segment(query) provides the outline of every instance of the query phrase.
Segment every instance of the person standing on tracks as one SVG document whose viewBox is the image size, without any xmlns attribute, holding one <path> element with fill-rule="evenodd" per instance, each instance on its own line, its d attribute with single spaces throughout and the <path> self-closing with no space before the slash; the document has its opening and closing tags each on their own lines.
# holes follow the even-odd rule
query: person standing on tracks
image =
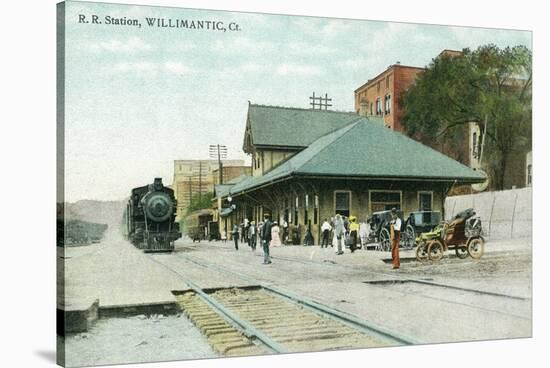
<svg viewBox="0 0 550 368">
<path fill-rule="evenodd" d="M 395 208 L 392 208 L 391 213 L 392 219 L 390 223 L 390 237 L 392 241 L 392 246 L 391 250 L 392 254 L 392 261 L 393 269 L 399 269 L 400 267 L 399 249 L 401 226 L 401 220 L 399 217 Z"/>
<path fill-rule="evenodd" d="M 237 250 L 238 250 L 239 232 L 239 226 L 235 224 L 231 233 L 234 241 L 236 251 Z"/>
<path fill-rule="evenodd" d="M 344 222 L 340 214 L 336 214 L 334 222 L 334 235 L 336 239 L 338 249 L 336 254 L 338 255 L 342 255 L 344 253 L 342 249 L 342 243 L 345 231 L 345 227 Z"/>
<path fill-rule="evenodd" d="M 261 226 L 260 237 L 264 253 L 264 260 L 263 264 L 272 264 L 271 260 L 269 250 L 270 243 L 272 239 L 272 223 L 270 219 L 270 214 L 265 212 L 264 217 L 264 223 L 262 227 Z"/>
<path fill-rule="evenodd" d="M 321 227 L 322 235 L 322 237 L 321 248 L 326 247 L 324 248 L 328 248 L 329 240 L 329 235 L 332 228 L 327 219 L 325 218 L 323 223 Z"/>
</svg>

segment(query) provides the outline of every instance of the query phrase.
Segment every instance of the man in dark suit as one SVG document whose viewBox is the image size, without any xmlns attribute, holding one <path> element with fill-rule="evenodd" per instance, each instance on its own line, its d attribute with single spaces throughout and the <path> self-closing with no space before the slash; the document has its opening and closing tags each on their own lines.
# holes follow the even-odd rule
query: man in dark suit
<svg viewBox="0 0 550 368">
<path fill-rule="evenodd" d="M 265 212 L 264 217 L 264 223 L 261 229 L 260 234 L 260 238 L 262 243 L 264 254 L 264 264 L 270 264 L 272 263 L 270 258 L 269 249 L 271 238 L 272 222 L 270 218 L 270 214 Z"/>
</svg>

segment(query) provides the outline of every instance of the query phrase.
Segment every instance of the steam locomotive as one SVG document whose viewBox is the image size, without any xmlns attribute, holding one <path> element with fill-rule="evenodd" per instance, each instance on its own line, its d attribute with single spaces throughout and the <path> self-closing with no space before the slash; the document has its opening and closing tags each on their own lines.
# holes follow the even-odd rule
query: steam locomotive
<svg viewBox="0 0 550 368">
<path fill-rule="evenodd" d="M 142 249 L 146 252 L 169 252 L 174 250 L 174 241 L 180 238 L 182 234 L 179 230 L 179 225 L 175 222 L 176 212 L 176 201 L 173 190 L 163 186 L 162 178 L 155 178 L 154 183 L 145 186 L 132 189 L 130 197 L 128 201 L 124 216 L 127 224 L 127 237 L 138 249 Z"/>
</svg>

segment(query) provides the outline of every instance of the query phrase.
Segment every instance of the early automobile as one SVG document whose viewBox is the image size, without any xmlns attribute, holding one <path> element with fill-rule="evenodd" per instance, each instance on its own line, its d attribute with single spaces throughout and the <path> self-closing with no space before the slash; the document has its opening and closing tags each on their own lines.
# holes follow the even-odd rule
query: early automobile
<svg viewBox="0 0 550 368">
<path fill-rule="evenodd" d="M 416 254 L 417 259 L 421 261 L 430 260 L 438 261 L 442 258 L 447 250 L 454 249 L 457 257 L 462 259 L 467 257 L 468 255 L 476 259 L 480 258 L 484 252 L 484 239 L 482 236 L 482 226 L 480 218 L 476 214 L 474 210 L 471 208 L 458 213 L 450 222 L 443 222 L 431 231 L 420 234 L 416 240 L 417 245 Z"/>
<path fill-rule="evenodd" d="M 404 234 L 407 241 L 407 243 L 403 245 L 408 249 L 412 249 L 416 244 L 416 239 L 418 235 L 427 232 L 432 231 L 435 227 L 439 225 L 441 221 L 441 215 L 440 211 L 417 211 L 409 214 L 405 224 Z"/>
</svg>

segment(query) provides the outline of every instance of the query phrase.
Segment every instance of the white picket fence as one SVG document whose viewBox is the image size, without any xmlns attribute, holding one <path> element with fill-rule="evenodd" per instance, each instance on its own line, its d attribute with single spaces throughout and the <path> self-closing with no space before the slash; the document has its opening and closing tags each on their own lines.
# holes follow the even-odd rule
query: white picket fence
<svg viewBox="0 0 550 368">
<path fill-rule="evenodd" d="M 459 212 L 468 208 L 473 208 L 481 218 L 485 236 L 494 239 L 505 239 L 529 237 L 532 235 L 532 187 L 516 189 L 501 191 L 489 192 L 467 195 L 447 197 L 445 203 L 445 219 L 449 220 Z"/>
</svg>

